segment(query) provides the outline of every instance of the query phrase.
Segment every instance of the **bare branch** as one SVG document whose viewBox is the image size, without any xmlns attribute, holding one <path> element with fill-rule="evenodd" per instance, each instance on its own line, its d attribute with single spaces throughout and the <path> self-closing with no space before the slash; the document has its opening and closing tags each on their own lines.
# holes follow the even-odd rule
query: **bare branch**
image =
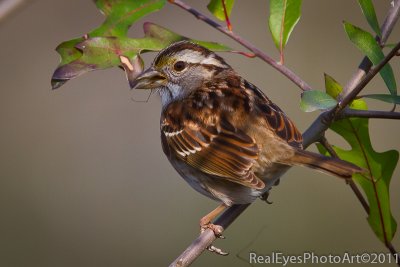
<svg viewBox="0 0 400 267">
<path fill-rule="evenodd" d="M 311 90 L 311 86 L 310 86 L 290 69 L 276 61 L 248 41 L 232 31 L 229 30 L 208 17 L 201 13 L 197 10 L 185 3 L 180 0 L 169 0 L 169 2 L 176 5 L 190 13 L 200 20 L 201 20 L 208 24 L 212 27 L 223 33 L 250 50 L 252 52 L 258 57 L 273 67 L 285 76 L 294 83 L 301 89 L 304 91 Z"/>
<path fill-rule="evenodd" d="M 367 110 L 358 110 L 346 108 L 340 113 L 336 119 L 339 120 L 345 118 L 353 117 L 366 118 L 371 118 L 390 119 L 394 119 L 399 120 L 400 118 L 400 112 L 385 111 Z"/>
<path fill-rule="evenodd" d="M 355 183 L 352 179 L 347 179 L 346 182 L 350 187 L 357 198 L 360 202 L 367 214 L 369 214 L 370 210 L 369 204 L 368 203 Z M 339 158 L 339 157 L 336 152 L 328 141 L 325 136 L 322 136 L 320 142 L 321 146 L 322 144 L 328 152 L 332 157 Z"/>
<path fill-rule="evenodd" d="M 396 250 L 391 242 L 388 242 L 386 245 L 386 246 L 389 250 L 393 256 L 396 261 L 398 260 L 400 255 Z M 400 262 L 397 262 L 397 265 L 400 266 Z"/>
<path fill-rule="evenodd" d="M 303 147 L 307 147 L 313 143 L 318 142 L 323 134 L 329 127 L 330 123 L 333 121 L 334 117 L 333 116 L 334 114 L 331 109 L 331 111 L 326 111 L 320 114 L 306 130 L 302 135 L 303 135 Z"/>
<path fill-rule="evenodd" d="M 4 21 L 5 19 L 11 15 L 29 1 L 23 0 L 4 0 L 0 2 L 0 23 Z"/>
<path fill-rule="evenodd" d="M 213 231 L 209 229 L 207 229 L 195 240 L 192 243 L 174 262 L 170 264 L 170 267 L 178 267 L 189 266 L 205 249 L 215 241 L 216 237 Z M 231 207 L 220 216 L 214 223 L 221 226 L 225 229 L 251 204 L 247 204 L 245 205 L 235 205 Z"/>
<path fill-rule="evenodd" d="M 320 139 L 319 142 L 328 152 L 333 158 L 339 158 L 338 154 L 336 152 L 325 136 L 324 134 Z"/>
<path fill-rule="evenodd" d="M 380 63 L 370 70 L 364 78 L 358 83 L 356 87 L 347 94 L 339 104 L 335 110 L 336 114 L 346 107 L 359 93 L 372 79 L 387 63 L 395 56 L 400 49 L 400 41 L 385 57 Z"/>
</svg>

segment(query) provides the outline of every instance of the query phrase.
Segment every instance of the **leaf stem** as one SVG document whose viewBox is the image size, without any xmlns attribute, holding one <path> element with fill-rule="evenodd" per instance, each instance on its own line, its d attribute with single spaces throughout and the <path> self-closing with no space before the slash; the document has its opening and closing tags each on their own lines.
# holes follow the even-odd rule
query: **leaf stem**
<svg viewBox="0 0 400 267">
<path fill-rule="evenodd" d="M 284 54 L 283 41 L 284 29 L 284 25 L 286 13 L 287 0 L 284 0 L 284 5 L 283 10 L 285 10 L 285 12 L 283 12 L 281 23 L 280 36 L 279 48 L 280 56 L 280 64 L 283 65 L 284 63 Z"/>
<path fill-rule="evenodd" d="M 298 86 L 302 91 L 311 90 L 311 86 L 309 85 L 290 69 L 276 61 L 248 41 L 232 31 L 227 30 L 227 29 L 198 11 L 189 5 L 180 0 L 169 0 L 169 2 L 181 8 L 195 16 L 197 19 L 201 20 L 209 25 L 214 28 L 223 33 L 250 50 L 252 52 L 258 57 L 277 70 Z"/>
<path fill-rule="evenodd" d="M 225 18 L 228 30 L 231 31 L 232 31 L 232 26 L 227 12 L 225 0 L 221 0 L 222 2 L 224 13 Z"/>
</svg>

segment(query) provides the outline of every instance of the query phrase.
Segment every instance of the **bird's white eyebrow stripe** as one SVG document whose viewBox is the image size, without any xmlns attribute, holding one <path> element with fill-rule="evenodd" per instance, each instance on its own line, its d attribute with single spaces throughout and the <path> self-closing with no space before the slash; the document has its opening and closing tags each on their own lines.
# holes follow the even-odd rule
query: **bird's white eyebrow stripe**
<svg viewBox="0 0 400 267">
<path fill-rule="evenodd" d="M 227 66 L 212 56 L 210 56 L 206 58 L 202 61 L 201 60 L 201 64 L 207 64 L 214 65 L 218 67 L 226 68 Z"/>
<path fill-rule="evenodd" d="M 180 51 L 174 56 L 181 61 L 182 61 L 193 64 L 204 64 L 213 65 L 218 67 L 225 68 L 228 66 L 223 63 L 222 63 L 211 54 L 209 56 L 205 56 L 205 55 L 198 51 L 194 51 L 189 49 L 185 49 L 185 50 Z"/>
</svg>

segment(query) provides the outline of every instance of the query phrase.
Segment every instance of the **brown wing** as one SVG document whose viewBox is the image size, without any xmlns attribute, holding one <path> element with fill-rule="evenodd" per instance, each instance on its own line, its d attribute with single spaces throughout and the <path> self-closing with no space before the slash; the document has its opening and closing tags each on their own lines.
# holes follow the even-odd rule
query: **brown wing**
<svg viewBox="0 0 400 267">
<path fill-rule="evenodd" d="M 165 117 L 161 126 L 161 130 L 165 137 L 165 141 L 168 145 L 170 153 L 174 153 L 188 164 L 193 167 L 203 172 L 214 176 L 221 177 L 230 181 L 255 189 L 261 189 L 265 187 L 264 183 L 250 170 L 258 156 L 258 147 L 250 137 L 241 131 L 235 128 L 228 122 L 220 122 L 219 127 L 211 126 L 202 126 L 192 121 L 187 122 L 181 125 Z"/>
<path fill-rule="evenodd" d="M 264 115 L 265 119 L 276 134 L 278 136 L 289 143 L 290 145 L 298 148 L 302 148 L 302 135 L 294 124 L 279 107 L 272 102 L 261 90 L 254 85 L 244 80 L 244 86 L 246 90 L 251 90 L 254 94 L 259 100 L 257 104 L 258 107 Z"/>
</svg>

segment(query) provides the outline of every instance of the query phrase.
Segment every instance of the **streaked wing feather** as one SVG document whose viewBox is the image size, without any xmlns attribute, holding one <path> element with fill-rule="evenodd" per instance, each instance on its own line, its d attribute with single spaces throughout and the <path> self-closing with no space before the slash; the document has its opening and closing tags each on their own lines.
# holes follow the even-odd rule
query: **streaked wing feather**
<svg viewBox="0 0 400 267">
<path fill-rule="evenodd" d="M 258 104 L 259 109 L 263 112 L 266 120 L 276 134 L 278 136 L 289 143 L 291 145 L 295 147 L 302 148 L 302 144 L 303 140 L 301 134 L 293 123 L 279 107 L 275 104 L 257 87 L 249 82 L 244 81 L 245 88 L 250 90 L 261 100 Z"/>
<path fill-rule="evenodd" d="M 261 189 L 265 187 L 264 183 L 252 173 L 251 168 L 258 157 L 258 147 L 250 137 L 243 132 L 234 128 L 232 125 L 227 122 L 221 123 L 221 128 L 219 132 L 215 127 L 208 127 L 202 128 L 192 123 L 180 127 L 174 126 L 172 122 L 164 121 L 162 128 L 166 141 L 172 150 L 179 157 L 190 165 L 208 174 L 226 179 L 233 182 L 255 189 Z"/>
</svg>

